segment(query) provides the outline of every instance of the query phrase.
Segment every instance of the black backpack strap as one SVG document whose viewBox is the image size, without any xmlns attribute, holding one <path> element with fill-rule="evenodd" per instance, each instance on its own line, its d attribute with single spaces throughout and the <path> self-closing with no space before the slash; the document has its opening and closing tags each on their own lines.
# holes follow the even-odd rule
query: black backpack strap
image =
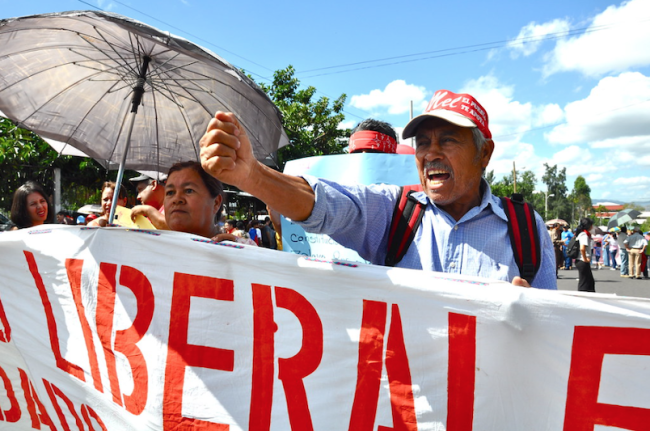
<svg viewBox="0 0 650 431">
<path fill-rule="evenodd" d="M 533 208 L 529 203 L 524 202 L 522 194 L 513 194 L 511 198 L 501 197 L 502 204 L 508 220 L 508 230 L 515 259 L 520 272 L 521 277 L 531 283 L 540 267 L 541 259 L 539 235 Z"/>
<path fill-rule="evenodd" d="M 394 210 L 388 240 L 387 253 L 385 261 L 385 266 L 394 266 L 401 261 L 413 240 L 421 222 L 425 209 L 425 205 L 418 201 L 412 194 L 417 191 L 421 191 L 421 185 L 418 185 L 401 187 L 399 197 Z"/>
</svg>

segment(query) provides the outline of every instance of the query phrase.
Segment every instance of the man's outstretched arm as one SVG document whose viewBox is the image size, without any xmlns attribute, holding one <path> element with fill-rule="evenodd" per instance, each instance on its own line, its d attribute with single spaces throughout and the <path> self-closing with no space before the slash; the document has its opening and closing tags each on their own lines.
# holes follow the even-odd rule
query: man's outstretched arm
<svg viewBox="0 0 650 431">
<path fill-rule="evenodd" d="M 201 149 L 201 163 L 204 170 L 223 182 L 234 186 L 257 197 L 269 206 L 290 219 L 298 221 L 304 220 L 309 217 L 313 208 L 315 196 L 313 191 L 309 184 L 301 178 L 287 175 L 276 171 L 255 160 L 250 142 L 245 130 L 232 113 L 217 112 L 209 124 L 205 134 L 200 141 Z"/>
</svg>

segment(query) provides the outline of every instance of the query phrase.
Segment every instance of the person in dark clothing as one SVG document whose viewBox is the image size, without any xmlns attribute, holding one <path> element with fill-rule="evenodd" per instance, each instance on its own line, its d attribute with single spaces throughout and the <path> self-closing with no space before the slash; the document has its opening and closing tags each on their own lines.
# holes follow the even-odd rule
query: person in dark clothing
<svg viewBox="0 0 650 431">
<path fill-rule="evenodd" d="M 576 260 L 576 266 L 579 276 L 578 291 L 595 292 L 595 282 L 590 264 L 593 245 L 592 236 L 594 232 L 594 228 L 593 221 L 588 218 L 582 218 L 576 231 L 577 239 L 580 244 L 580 254 Z"/>
<path fill-rule="evenodd" d="M 272 226 L 270 217 L 265 217 L 264 224 L 261 231 L 262 233 L 262 246 L 268 248 L 273 249 L 277 249 L 277 243 L 275 237 L 275 231 Z"/>
</svg>

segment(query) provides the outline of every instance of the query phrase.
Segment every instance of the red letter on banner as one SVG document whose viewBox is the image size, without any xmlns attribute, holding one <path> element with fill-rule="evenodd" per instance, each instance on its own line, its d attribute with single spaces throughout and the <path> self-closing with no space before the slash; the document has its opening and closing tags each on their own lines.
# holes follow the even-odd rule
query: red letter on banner
<svg viewBox="0 0 650 431">
<path fill-rule="evenodd" d="M 143 411 L 146 404 L 148 392 L 148 373 L 147 366 L 141 351 L 136 344 L 145 334 L 153 318 L 154 306 L 154 298 L 151 285 L 147 278 L 139 271 L 131 267 L 122 266 L 120 273 L 120 284 L 128 288 L 134 293 L 137 304 L 137 313 L 132 324 L 128 329 L 116 331 L 114 345 L 111 345 L 113 327 L 116 287 L 116 274 L 117 266 L 113 264 L 101 263 L 98 287 L 98 300 L 96 321 L 99 335 L 105 355 L 113 399 L 117 404 L 122 405 L 122 396 L 117 375 L 114 351 L 124 354 L 131 366 L 134 386 L 131 395 L 124 395 L 124 404 L 128 412 L 138 415 Z"/>
<path fill-rule="evenodd" d="M 26 399 L 28 412 L 32 421 L 32 429 L 40 429 L 42 424 L 47 426 L 52 430 L 56 429 L 51 420 L 44 406 L 40 400 L 30 380 L 25 371 L 19 368 L 19 372 L 21 380 L 21 385 Z"/>
<path fill-rule="evenodd" d="M 4 329 L 0 329 L 0 342 L 7 342 L 7 343 L 11 341 L 11 329 L 5 313 L 5 312 L 1 299 L 0 301 L 0 326 Z"/>
<path fill-rule="evenodd" d="M 351 431 L 372 431 L 374 428 L 383 363 L 383 353 L 384 337 L 387 315 L 387 303 L 364 300 L 362 321 L 359 344 L 359 354 L 357 374 L 357 381 L 349 429 Z"/>
<path fill-rule="evenodd" d="M 64 431 L 71 431 L 68 425 L 64 414 L 56 398 L 56 396 L 60 397 L 64 402 L 68 408 L 68 409 L 74 418 L 78 429 L 80 430 L 84 430 L 83 424 L 71 400 L 57 387 L 49 382 L 45 379 L 42 379 L 46 390 L 59 419 L 63 427 Z"/>
<path fill-rule="evenodd" d="M 448 370 L 448 408 L 447 431 L 471 431 L 473 426 L 474 395 L 475 387 L 476 347 L 476 317 L 453 313 L 449 313 L 449 347 Z"/>
<path fill-rule="evenodd" d="M 28 266 L 34 280 L 42 301 L 47 322 L 51 347 L 55 358 L 57 367 L 64 371 L 81 380 L 85 381 L 83 370 L 77 365 L 70 362 L 61 356 L 57 328 L 56 321 L 52 309 L 51 303 L 48 297 L 47 293 L 32 252 L 24 251 Z"/>
<path fill-rule="evenodd" d="M 20 419 L 21 415 L 21 411 L 11 382 L 6 373 L 2 367 L 0 367 L 0 379 L 2 379 L 5 388 L 5 392 L 10 402 L 10 409 L 3 412 L 0 407 L 0 421 L 6 420 L 6 421 L 11 423 L 16 422 Z"/>
<path fill-rule="evenodd" d="M 274 337 L 277 327 L 273 319 L 273 306 L 270 286 L 253 284 L 252 288 L 253 310 L 253 338 L 254 336 L 251 399 L 249 418 L 249 431 L 268 431 L 270 427 L 273 396 L 274 372 Z"/>
<path fill-rule="evenodd" d="M 363 314 L 359 345 L 358 376 L 349 428 L 350 431 L 370 431 L 374 429 L 383 363 L 384 338 L 387 316 L 387 303 L 371 301 L 363 300 Z M 384 431 L 392 429 L 402 431 L 417 431 L 417 423 L 409 364 L 406 352 L 399 308 L 394 303 L 391 308 L 392 314 L 389 336 L 387 341 L 386 362 L 386 370 L 389 382 L 393 428 L 379 426 L 377 430 Z"/>
<path fill-rule="evenodd" d="M 300 294 L 290 289 L 276 287 L 275 291 L 277 307 L 289 310 L 298 318 L 302 328 L 302 347 L 296 355 L 290 358 L 279 358 L 278 363 L 278 378 L 282 380 L 287 402 L 289 418 L 293 430 L 309 431 L 313 429 L 307 398 L 304 386 L 303 379 L 315 371 L 320 363 L 323 352 L 323 332 L 322 323 L 314 307 Z"/>
<path fill-rule="evenodd" d="M 99 391 L 103 393 L 103 387 L 93 340 L 93 334 L 85 314 L 85 309 L 82 301 L 81 292 L 81 283 L 83 260 L 75 259 L 66 259 L 66 268 L 73 298 L 75 303 L 85 342 L 88 354 L 91 371 L 95 388 Z"/>
<path fill-rule="evenodd" d="M 637 355 L 650 356 L 650 330 L 638 328 L 592 327 L 575 327 L 567 395 L 564 430 L 570 431 L 593 430 L 595 425 L 632 430 L 647 430 L 650 423 L 650 410 L 642 408 L 598 403 L 598 398 L 604 354 L 623 355 Z"/>
<path fill-rule="evenodd" d="M 82 416 L 90 431 L 94 431 L 94 427 L 92 425 L 91 417 L 94 418 L 98 425 L 101 427 L 102 431 L 108 431 L 105 425 L 99 416 L 91 407 L 84 405 L 81 406 Z"/>
<path fill-rule="evenodd" d="M 117 373 L 115 357 L 113 353 L 112 339 L 116 286 L 116 279 L 117 265 L 101 262 L 99 268 L 99 275 L 97 293 L 96 321 L 97 331 L 105 356 L 111 391 L 114 403 L 123 406 Z"/>
<path fill-rule="evenodd" d="M 146 362 L 142 353 L 136 344 L 145 335 L 153 318 L 155 300 L 151 284 L 142 272 L 127 266 L 122 266 L 120 273 L 120 284 L 130 289 L 135 296 L 137 304 L 137 313 L 131 326 L 124 330 L 116 330 L 115 341 L 115 350 L 123 354 L 128 360 L 132 370 L 134 388 L 131 395 L 124 395 L 125 409 L 135 415 L 139 415 L 144 409 L 147 401 L 148 389 L 148 372 Z"/>
<path fill-rule="evenodd" d="M 391 321 L 389 335 L 387 340 L 386 363 L 386 369 L 389 382 L 392 415 L 393 417 L 393 428 L 379 426 L 378 431 L 387 431 L 392 429 L 396 431 L 417 431 L 417 419 L 415 413 L 414 399 L 409 364 L 405 346 L 400 314 L 399 309 L 397 304 L 393 304 L 391 308 Z"/>
<path fill-rule="evenodd" d="M 205 430 L 228 430 L 229 426 L 225 424 L 220 424 L 182 416 L 182 401 L 185 371 L 186 366 L 190 366 L 229 371 L 234 371 L 234 351 L 218 348 L 188 344 L 188 336 L 190 301 L 192 297 L 197 297 L 229 301 L 234 301 L 234 284 L 232 280 L 228 280 L 180 273 L 175 273 L 171 308 L 170 325 L 163 397 L 163 429 L 186 430 L 200 429 Z"/>
</svg>

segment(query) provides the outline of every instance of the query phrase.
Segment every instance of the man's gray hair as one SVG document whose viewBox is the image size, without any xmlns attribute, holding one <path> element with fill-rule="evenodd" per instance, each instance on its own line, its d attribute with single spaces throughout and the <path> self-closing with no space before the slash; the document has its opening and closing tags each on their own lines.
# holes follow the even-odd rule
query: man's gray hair
<svg viewBox="0 0 650 431">
<path fill-rule="evenodd" d="M 470 129 L 472 130 L 473 140 L 477 150 L 477 156 L 480 154 L 483 147 L 487 140 L 481 131 L 480 131 L 478 127 L 474 127 Z"/>
</svg>

